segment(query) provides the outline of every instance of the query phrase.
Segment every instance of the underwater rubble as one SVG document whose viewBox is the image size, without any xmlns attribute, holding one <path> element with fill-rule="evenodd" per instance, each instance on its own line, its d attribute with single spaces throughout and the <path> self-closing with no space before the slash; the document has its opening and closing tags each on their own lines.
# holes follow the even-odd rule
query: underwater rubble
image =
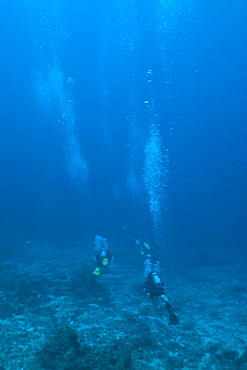
<svg viewBox="0 0 247 370">
<path fill-rule="evenodd" d="M 164 265 L 161 272 L 167 288 L 166 292 L 180 321 L 177 326 L 169 326 L 167 311 L 162 303 L 157 307 L 153 306 L 142 289 L 144 279 L 141 264 L 130 264 L 128 260 L 116 256 L 114 265 L 109 272 L 96 279 L 90 278 L 93 267 L 92 256 L 75 251 L 54 251 L 50 246 L 35 245 L 9 252 L 3 249 L 0 258 L 0 275 L 1 279 L 0 300 L 0 370 L 109 370 L 113 369 L 120 370 L 159 370 L 193 369 L 204 370 L 247 370 L 247 277 L 244 267 L 239 264 L 229 265 L 201 266 L 177 263 Z"/>
</svg>

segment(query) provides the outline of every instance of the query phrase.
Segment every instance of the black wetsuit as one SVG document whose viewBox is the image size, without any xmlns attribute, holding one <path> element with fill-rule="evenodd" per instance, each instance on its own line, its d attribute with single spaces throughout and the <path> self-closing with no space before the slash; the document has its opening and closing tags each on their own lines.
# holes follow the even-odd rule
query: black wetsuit
<svg viewBox="0 0 247 370">
<path fill-rule="evenodd" d="M 153 277 L 154 272 L 153 271 L 148 274 L 147 279 L 144 284 L 144 288 L 150 296 L 152 298 L 153 296 L 158 297 L 164 294 L 165 294 L 164 288 L 165 288 L 163 281 L 161 279 L 159 274 L 157 273 L 155 273 L 159 278 L 162 285 L 160 286 L 162 287 L 157 288 L 154 282 Z"/>
<path fill-rule="evenodd" d="M 131 249 L 139 252 L 142 252 L 143 248 L 141 243 L 137 240 L 133 240 L 130 245 Z"/>
</svg>

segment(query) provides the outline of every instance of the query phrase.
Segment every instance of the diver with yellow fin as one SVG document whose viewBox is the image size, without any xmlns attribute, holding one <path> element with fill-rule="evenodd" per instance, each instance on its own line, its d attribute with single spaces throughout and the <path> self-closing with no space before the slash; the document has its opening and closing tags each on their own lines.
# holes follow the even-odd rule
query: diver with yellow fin
<svg viewBox="0 0 247 370">
<path fill-rule="evenodd" d="M 144 255 L 148 250 L 149 252 L 150 248 L 149 244 L 145 242 L 141 242 L 137 239 L 136 239 L 132 241 L 130 245 L 131 249 L 138 252 L 142 255 Z"/>
<path fill-rule="evenodd" d="M 106 239 L 101 236 L 96 235 L 94 245 L 95 243 L 95 248 L 96 253 L 94 257 L 95 263 L 96 261 L 96 266 L 92 274 L 95 278 L 96 277 L 100 276 L 102 268 L 106 271 L 108 272 L 109 266 L 112 261 L 113 263 L 113 256 L 109 250 L 108 249 L 108 244 L 106 240 Z"/>
</svg>

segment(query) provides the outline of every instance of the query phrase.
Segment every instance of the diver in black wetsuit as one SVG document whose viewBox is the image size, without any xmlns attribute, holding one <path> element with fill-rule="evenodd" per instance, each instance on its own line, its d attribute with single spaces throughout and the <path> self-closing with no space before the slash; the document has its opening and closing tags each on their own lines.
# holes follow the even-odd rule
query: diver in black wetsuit
<svg viewBox="0 0 247 370">
<path fill-rule="evenodd" d="M 144 289 L 147 293 L 148 295 L 151 299 L 152 303 L 156 306 L 158 305 L 158 298 L 160 297 L 165 303 L 166 304 L 166 308 L 169 314 L 169 324 L 172 325 L 177 325 L 179 321 L 178 317 L 174 314 L 171 306 L 166 295 L 165 294 L 165 286 L 159 274 L 155 271 L 151 271 L 148 275 L 146 280 L 144 284 Z"/>
<path fill-rule="evenodd" d="M 150 251 L 150 247 L 149 244 L 145 242 L 141 242 L 137 239 L 136 239 L 132 241 L 130 245 L 131 249 L 138 252 L 142 255 L 144 255 L 149 249 Z"/>
<path fill-rule="evenodd" d="M 113 262 L 113 257 L 108 248 L 108 244 L 105 238 L 101 237 L 103 236 L 96 235 L 94 243 L 95 244 L 95 248 L 94 249 L 96 253 L 94 257 L 95 263 L 96 261 L 96 266 L 92 274 L 93 277 L 99 277 L 101 272 L 102 268 L 107 271 L 111 262 Z"/>
<path fill-rule="evenodd" d="M 109 265 L 112 261 L 113 257 L 110 251 L 105 249 L 103 246 L 100 251 L 97 252 L 94 258 L 94 259 L 96 262 L 96 267 L 105 267 Z"/>
<path fill-rule="evenodd" d="M 102 269 L 106 271 L 104 272 L 108 272 L 110 263 L 112 263 L 114 258 L 110 251 L 103 245 L 100 250 L 98 250 L 94 257 L 95 263 L 96 261 L 96 266 L 92 274 L 92 275 L 96 277 L 98 276 L 99 277 L 102 270 Z"/>
</svg>

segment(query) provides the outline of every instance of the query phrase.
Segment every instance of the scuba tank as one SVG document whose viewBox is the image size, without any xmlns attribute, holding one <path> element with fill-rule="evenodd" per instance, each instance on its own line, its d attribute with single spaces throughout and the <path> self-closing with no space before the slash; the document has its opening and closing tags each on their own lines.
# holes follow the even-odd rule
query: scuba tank
<svg viewBox="0 0 247 370">
<path fill-rule="evenodd" d="M 152 279 L 156 288 L 158 289 L 162 287 L 163 286 L 161 280 L 159 276 L 156 272 L 153 272 L 151 276 L 152 276 Z"/>
<path fill-rule="evenodd" d="M 102 249 L 100 253 L 100 255 L 101 259 L 107 258 L 106 257 L 106 250 L 104 249 Z"/>
</svg>

